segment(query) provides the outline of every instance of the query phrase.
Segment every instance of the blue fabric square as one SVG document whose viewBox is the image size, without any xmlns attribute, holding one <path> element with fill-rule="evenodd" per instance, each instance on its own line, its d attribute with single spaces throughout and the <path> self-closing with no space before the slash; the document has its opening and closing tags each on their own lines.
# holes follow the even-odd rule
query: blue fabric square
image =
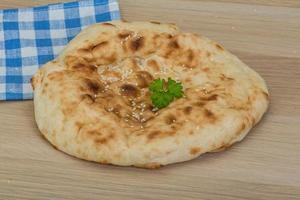
<svg viewBox="0 0 300 200">
<path fill-rule="evenodd" d="M 51 39 L 36 39 L 36 43 L 37 47 L 46 47 L 44 46 L 48 47 L 46 46 L 52 46 L 52 42 Z"/>
<path fill-rule="evenodd" d="M 5 43 L 5 49 L 9 50 L 10 49 L 15 49 L 20 48 L 20 40 L 18 39 L 8 39 L 10 40 L 6 40 Z"/>
<path fill-rule="evenodd" d="M 117 0 L 81 0 L 75 2 L 61 3 L 39 6 L 31 8 L 27 8 L 0 10 L 0 25 L 0 83 L 2 87 L 0 89 L 0 100 L 12 100 L 31 99 L 33 95 L 29 83 L 32 76 L 40 66 L 55 58 L 65 45 L 79 33 L 82 28 L 97 22 L 107 21 L 111 19 L 118 19 L 120 18 Z M 90 9 L 94 9 L 95 12 L 89 12 Z"/>
<path fill-rule="evenodd" d="M 78 8 L 79 6 L 78 2 L 68 2 L 64 4 L 64 8 L 66 9 L 75 7 Z"/>
<path fill-rule="evenodd" d="M 6 78 L 6 83 L 10 84 L 11 83 L 19 84 L 23 83 L 23 81 L 22 76 L 11 75 L 7 75 Z"/>
<path fill-rule="evenodd" d="M 8 58 L 6 59 L 6 63 L 7 71 L 8 71 L 10 67 L 21 67 L 22 65 L 22 59 L 21 57 L 19 58 Z"/>
<path fill-rule="evenodd" d="M 96 21 L 99 22 L 101 20 L 105 19 L 105 21 L 110 21 L 111 19 L 110 13 L 106 12 L 108 13 L 98 14 L 94 17 L 96 17 Z"/>
<path fill-rule="evenodd" d="M 19 30 L 18 22 L 3 22 L 3 27 L 4 31 L 7 30 Z"/>
<path fill-rule="evenodd" d="M 72 19 L 67 19 L 65 20 L 65 24 L 66 28 L 74 28 L 82 26 L 81 25 L 80 19 L 79 18 L 76 18 Z"/>
<path fill-rule="evenodd" d="M 53 59 L 54 59 L 54 56 L 52 55 L 39 55 L 38 58 L 38 63 L 40 64 L 44 64 Z"/>
<path fill-rule="evenodd" d="M 8 100 L 17 99 L 22 99 L 23 97 L 22 91 L 23 92 L 22 84 L 14 83 L 7 83 L 6 86 L 6 97 Z"/>
<path fill-rule="evenodd" d="M 34 28 L 37 30 L 49 30 L 50 29 L 50 25 L 48 20 L 43 20 L 45 21 L 35 21 L 34 24 Z"/>
<path fill-rule="evenodd" d="M 33 11 L 39 11 L 35 13 L 38 13 L 44 11 L 48 11 L 49 7 L 46 5 L 44 6 L 40 6 L 32 8 L 35 10 Z"/>
</svg>

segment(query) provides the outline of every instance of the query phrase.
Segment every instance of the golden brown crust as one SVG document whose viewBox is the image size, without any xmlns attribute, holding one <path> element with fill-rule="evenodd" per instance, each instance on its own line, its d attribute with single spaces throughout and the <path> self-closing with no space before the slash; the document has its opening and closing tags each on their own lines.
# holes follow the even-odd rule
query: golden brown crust
<svg viewBox="0 0 300 200">
<path fill-rule="evenodd" d="M 199 147 L 192 147 L 190 150 L 190 154 L 192 155 L 196 155 L 200 153 L 201 152 L 201 148 Z"/>
</svg>

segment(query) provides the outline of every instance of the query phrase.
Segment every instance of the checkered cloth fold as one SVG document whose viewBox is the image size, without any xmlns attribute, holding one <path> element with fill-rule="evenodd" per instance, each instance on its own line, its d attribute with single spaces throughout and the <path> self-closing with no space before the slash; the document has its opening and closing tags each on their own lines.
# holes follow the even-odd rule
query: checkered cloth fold
<svg viewBox="0 0 300 200">
<path fill-rule="evenodd" d="M 82 1 L 54 4 L 27 8 L 0 10 L 0 100 L 19 100 L 32 98 L 32 90 L 30 84 L 30 79 L 39 67 L 50 60 L 54 59 L 69 41 L 73 38 L 84 28 L 93 23 L 120 19 L 119 8 L 117 0 L 80 0 Z"/>
</svg>

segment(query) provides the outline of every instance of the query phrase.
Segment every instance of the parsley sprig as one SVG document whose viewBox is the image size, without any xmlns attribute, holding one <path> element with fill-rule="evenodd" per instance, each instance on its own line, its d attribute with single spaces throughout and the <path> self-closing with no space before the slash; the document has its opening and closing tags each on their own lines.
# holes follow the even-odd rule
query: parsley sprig
<svg viewBox="0 0 300 200">
<path fill-rule="evenodd" d="M 169 77 L 167 82 L 163 79 L 156 79 L 150 84 L 149 88 L 151 95 L 152 104 L 157 108 L 159 109 L 163 108 L 167 106 L 176 98 L 181 98 L 183 95 L 183 87 L 181 83 L 171 79 Z"/>
</svg>

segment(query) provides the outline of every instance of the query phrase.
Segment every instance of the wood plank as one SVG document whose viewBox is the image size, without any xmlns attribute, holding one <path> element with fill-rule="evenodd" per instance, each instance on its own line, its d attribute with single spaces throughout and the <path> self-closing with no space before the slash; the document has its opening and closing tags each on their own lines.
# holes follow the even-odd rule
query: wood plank
<svg viewBox="0 0 300 200">
<path fill-rule="evenodd" d="M 138 20 L 150 20 L 176 23 L 182 30 L 192 32 L 197 32 L 216 40 L 219 41 L 232 51 L 241 51 L 249 53 L 259 53 L 263 55 L 291 57 L 295 57 L 300 58 L 300 45 L 296 45 L 300 42 L 300 25 L 299 27 L 300 15 L 299 8 L 275 7 L 269 6 L 219 2 L 211 1 L 207 2 L 199 1 L 165 0 L 162 5 L 160 0 L 140 0 L 138 5 L 135 1 L 127 0 L 121 0 L 121 8 L 123 18 L 130 21 L 137 20 L 135 16 L 139 16 Z M 122 6 L 123 4 L 128 6 Z"/>
</svg>

